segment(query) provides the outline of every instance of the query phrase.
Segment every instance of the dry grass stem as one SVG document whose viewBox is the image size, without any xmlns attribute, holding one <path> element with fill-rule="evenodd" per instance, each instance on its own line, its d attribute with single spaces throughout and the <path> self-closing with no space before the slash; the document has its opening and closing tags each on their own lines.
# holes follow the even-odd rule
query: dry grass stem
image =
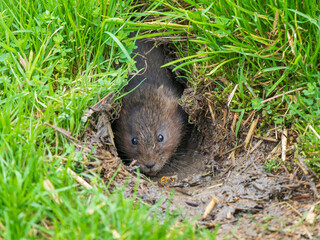
<svg viewBox="0 0 320 240">
<path fill-rule="evenodd" d="M 259 115 L 252 123 L 249 130 L 248 134 L 244 142 L 244 146 L 246 149 L 249 143 L 252 138 L 254 132 L 256 128 L 257 124 L 259 120 Z"/>
<path fill-rule="evenodd" d="M 92 186 L 79 176 L 73 171 L 69 168 L 68 167 L 67 171 L 77 182 L 85 188 L 89 190 L 90 189 L 92 189 Z"/>
</svg>

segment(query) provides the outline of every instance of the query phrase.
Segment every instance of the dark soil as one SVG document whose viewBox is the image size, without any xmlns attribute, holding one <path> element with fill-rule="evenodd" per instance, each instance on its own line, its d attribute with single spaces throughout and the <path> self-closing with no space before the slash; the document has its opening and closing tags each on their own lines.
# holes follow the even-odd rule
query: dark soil
<svg viewBox="0 0 320 240">
<path fill-rule="evenodd" d="M 189 219 L 198 218 L 197 224 L 210 228 L 214 228 L 219 225 L 218 238 L 237 239 L 309 239 L 320 238 L 319 209 L 319 199 L 318 194 L 320 186 L 315 184 L 313 180 L 315 176 L 291 147 L 294 140 L 289 142 L 287 148 L 291 150 L 286 153 L 286 162 L 281 162 L 281 151 L 271 153 L 281 141 L 281 134 L 279 129 L 269 130 L 270 134 L 262 140 L 257 136 L 258 130 L 255 130 L 254 134 L 246 148 L 244 142 L 252 123 L 257 117 L 253 115 L 242 121 L 238 137 L 234 133 L 234 120 L 237 116 L 225 107 L 216 111 L 217 106 L 211 102 L 210 96 L 195 96 L 192 89 L 186 89 L 181 104 L 190 117 L 189 121 L 194 123 L 189 129 L 185 142 L 178 151 L 175 157 L 157 176 L 150 179 L 142 175 L 139 182 L 138 195 L 146 204 L 153 204 L 163 198 L 165 199 L 161 205 L 164 209 L 169 205 L 171 210 L 180 209 L 184 218 Z M 112 179 L 111 188 L 123 184 L 130 179 L 125 191 L 127 197 L 132 196 L 137 179 L 137 174 L 134 166 L 125 166 L 118 157 L 113 143 L 111 125 L 109 120 L 113 118 L 109 112 L 114 108 L 112 104 L 112 96 L 108 96 L 90 109 L 92 113 L 85 115 L 91 119 L 92 127 L 87 130 L 85 140 L 89 148 L 97 146 L 92 154 L 101 161 L 101 174 L 107 184 Z M 277 160 L 280 165 L 271 172 L 266 172 L 265 163 L 272 160 Z M 215 204 L 209 209 L 210 202 Z M 95 167 L 88 164 L 89 169 Z M 291 137 L 295 133 L 289 133 Z"/>
</svg>

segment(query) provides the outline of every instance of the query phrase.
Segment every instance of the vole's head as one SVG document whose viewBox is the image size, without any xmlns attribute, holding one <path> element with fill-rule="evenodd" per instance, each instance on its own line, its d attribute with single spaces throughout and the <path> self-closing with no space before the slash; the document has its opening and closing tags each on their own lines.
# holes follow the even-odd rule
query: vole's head
<svg viewBox="0 0 320 240">
<path fill-rule="evenodd" d="M 177 102 L 177 96 L 167 89 L 162 86 L 158 88 L 154 86 L 146 86 L 142 89 L 139 89 L 123 98 L 123 105 L 120 116 L 115 125 L 115 134 L 117 147 L 128 159 L 137 160 L 137 164 L 142 172 L 152 176 L 157 174 L 169 160 L 177 148 L 182 138 L 184 121 L 183 116 Z"/>
</svg>

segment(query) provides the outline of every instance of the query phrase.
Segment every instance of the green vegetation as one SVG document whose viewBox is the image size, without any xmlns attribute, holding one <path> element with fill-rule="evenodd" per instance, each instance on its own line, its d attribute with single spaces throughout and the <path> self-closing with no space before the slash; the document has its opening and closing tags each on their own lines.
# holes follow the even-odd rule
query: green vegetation
<svg viewBox="0 0 320 240">
<path fill-rule="evenodd" d="M 264 166 L 267 172 L 277 172 L 278 169 L 280 169 L 280 167 L 283 162 L 280 159 L 280 161 L 273 159 L 269 159 L 271 160 L 266 160 L 264 164 Z"/>
<path fill-rule="evenodd" d="M 255 110 L 261 112 L 266 122 L 272 126 L 284 126 L 298 130 L 301 136 L 300 143 L 301 152 L 309 161 L 314 170 L 320 171 L 320 140 L 314 132 L 320 133 L 320 91 L 319 68 L 320 32 L 319 5 L 316 0 L 298 1 L 256 1 L 246 0 L 234 2 L 230 0 L 210 1 L 152 1 L 138 5 L 134 1 L 62 0 L 34 1 L 0 0 L 0 238 L 11 239 L 36 239 L 43 238 L 66 239 L 109 239 L 113 237 L 123 239 L 196 239 L 207 236 L 207 231 L 198 231 L 189 223 L 176 224 L 178 216 L 166 213 L 159 224 L 156 205 L 151 208 L 125 198 L 120 190 L 108 195 L 103 182 L 98 180 L 95 189 L 89 190 L 78 188 L 76 183 L 65 171 L 77 158 L 80 162 L 82 157 L 75 154 L 75 147 L 62 136 L 43 124 L 48 122 L 71 132 L 73 137 L 82 138 L 86 125 L 80 120 L 84 110 L 112 91 L 118 94 L 126 79 L 133 43 L 126 38 L 130 30 L 167 30 L 167 35 L 175 36 L 174 40 L 179 40 L 188 35 L 189 41 L 174 41 L 182 57 L 173 64 L 186 70 L 191 85 L 198 91 L 198 86 L 223 78 L 229 83 L 225 86 L 217 84 L 215 91 L 220 99 L 229 94 L 238 83 L 238 89 L 231 103 L 231 108 L 249 113 Z M 45 180 L 50 180 L 55 190 L 50 192 L 43 187 Z M 52 193 L 57 193 L 61 201 L 60 205 L 53 199 Z M 284 95 L 269 101 L 263 101 L 280 94 Z M 145 36 L 158 36 L 162 34 L 154 33 Z M 157 17 L 153 21 L 148 16 Z"/>
</svg>

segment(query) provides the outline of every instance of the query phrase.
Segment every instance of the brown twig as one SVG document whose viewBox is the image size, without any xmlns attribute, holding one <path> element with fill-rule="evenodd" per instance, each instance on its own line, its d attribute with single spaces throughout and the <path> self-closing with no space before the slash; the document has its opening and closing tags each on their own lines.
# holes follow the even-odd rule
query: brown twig
<svg viewBox="0 0 320 240">
<path fill-rule="evenodd" d="M 209 203 L 205 209 L 205 211 L 201 219 L 202 220 L 206 219 L 207 217 L 218 202 L 218 199 L 215 197 L 211 197 L 211 199 Z"/>
<path fill-rule="evenodd" d="M 241 144 L 237 146 L 229 150 L 228 150 L 225 152 L 219 155 L 220 157 L 233 151 L 237 149 L 242 147 L 244 145 L 242 144 Z"/>
<path fill-rule="evenodd" d="M 293 93 L 294 92 L 299 91 L 304 89 L 304 87 L 302 87 L 300 88 L 286 92 L 272 97 L 262 101 L 261 104 L 268 102 L 272 100 L 283 96 L 287 94 Z"/>
<path fill-rule="evenodd" d="M 52 125 L 49 123 L 45 122 L 44 124 L 54 129 L 66 137 L 70 140 L 77 143 L 77 144 L 81 144 L 79 140 L 71 136 L 71 133 L 68 131 L 59 127 Z"/>
</svg>

